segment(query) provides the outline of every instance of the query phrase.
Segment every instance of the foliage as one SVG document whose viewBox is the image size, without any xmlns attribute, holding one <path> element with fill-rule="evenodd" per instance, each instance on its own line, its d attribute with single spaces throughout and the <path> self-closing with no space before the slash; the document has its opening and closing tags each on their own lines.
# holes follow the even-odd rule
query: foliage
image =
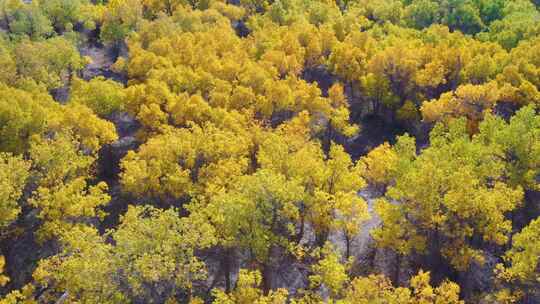
<svg viewBox="0 0 540 304">
<path fill-rule="evenodd" d="M 475 285 L 460 292 L 466 301 L 511 302 L 538 292 L 537 223 L 534 200 L 539 189 L 540 139 L 538 109 L 540 102 L 540 50 L 538 1 L 526 0 L 276 0 L 167 0 L 60 0 L 40 1 L 0 0 L 0 231 L 3 252 L 0 256 L 0 282 L 4 303 L 197 303 L 461 303 L 459 286 L 447 280 L 455 277 L 461 285 L 474 282 L 471 265 L 479 266 L 488 254 L 502 263 L 494 269 L 498 279 L 488 289 Z M 365 265 L 371 262 L 357 246 L 372 235 L 376 250 L 388 248 L 396 253 L 400 270 L 405 258 L 415 276 L 390 280 Z M 104 63 L 127 81 L 118 84 L 108 73 L 88 80 L 80 78 L 91 58 L 79 55 L 89 46 L 96 65 Z M 299 286 L 282 286 L 293 273 Z M 412 134 L 390 138 L 395 132 Z M 16 252 L 28 245 L 32 252 Z"/>
<path fill-rule="evenodd" d="M 101 117 L 104 117 L 118 111 L 123 109 L 124 94 L 122 85 L 114 81 L 105 79 L 105 78 L 101 76 L 91 79 L 89 82 L 78 79 L 74 79 L 71 88 L 70 102 L 80 103 L 89 107 L 95 113 Z"/>
<path fill-rule="evenodd" d="M 194 256 L 194 250 L 209 247 L 214 241 L 212 227 L 202 224 L 196 218 L 180 218 L 175 209 L 163 210 L 143 206 L 131 207 L 123 217 L 118 228 L 108 233 L 114 241 L 111 245 L 106 236 L 102 236 L 93 228 L 81 224 L 65 232 L 62 237 L 63 251 L 58 255 L 43 260 L 34 274 L 34 278 L 41 284 L 59 291 L 68 291 L 70 300 L 84 303 L 122 303 L 134 301 L 138 299 L 150 303 L 163 302 L 191 289 L 194 281 L 202 279 L 205 275 L 204 264 Z"/>
<path fill-rule="evenodd" d="M 512 242 L 512 247 L 508 250 L 504 256 L 506 267 L 502 264 L 497 264 L 498 277 L 510 285 L 513 294 L 519 298 L 527 293 L 535 290 L 538 286 L 539 274 L 537 270 L 538 261 L 540 246 L 538 235 L 540 227 L 540 222 L 538 218 L 534 220 L 520 232 L 514 235 Z M 508 290 L 503 290 L 499 293 L 499 297 L 504 295 Z"/>
<path fill-rule="evenodd" d="M 18 202 L 22 195 L 27 180 L 29 176 L 30 162 L 26 161 L 19 157 L 4 153 L 0 153 L 0 158 L 0 204 L 0 227 L 4 228 L 14 221 L 20 212 L 20 208 Z"/>
<path fill-rule="evenodd" d="M 500 151 L 475 139 L 471 140 L 465 131 L 465 124 L 463 120 L 452 122 L 447 131 L 440 124 L 431 132 L 431 146 L 414 159 L 397 174 L 394 186 L 389 187 L 385 197 L 378 202 L 376 209 L 383 222 L 383 226 L 374 231 L 373 235 L 381 246 L 393 248 L 403 255 L 413 251 L 421 252 L 436 250 L 460 271 L 466 269 L 474 261 L 483 262 L 482 251 L 473 247 L 468 240 L 476 235 L 484 241 L 500 245 L 505 243 L 511 230 L 511 223 L 504 215 L 518 207 L 524 194 L 521 188 L 514 188 L 505 183 L 504 164 L 500 159 L 501 155 Z"/>
<path fill-rule="evenodd" d="M 250 303 L 267 304 L 283 304 L 287 302 L 287 291 L 284 289 L 273 291 L 268 295 L 263 295 L 259 287 L 261 283 L 261 276 L 259 272 L 255 271 L 248 271 L 242 268 L 239 273 L 239 277 L 236 288 L 231 294 L 227 294 L 220 290 L 215 290 L 214 293 L 215 297 L 214 304 L 246 304 Z"/>
</svg>

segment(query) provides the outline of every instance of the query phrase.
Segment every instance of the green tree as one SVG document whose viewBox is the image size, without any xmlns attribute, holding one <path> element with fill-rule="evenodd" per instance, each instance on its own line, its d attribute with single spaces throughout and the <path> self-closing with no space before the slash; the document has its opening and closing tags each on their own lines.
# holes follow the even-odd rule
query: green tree
<svg viewBox="0 0 540 304">
<path fill-rule="evenodd" d="M 49 19 L 57 32 L 62 32 L 66 30 L 72 29 L 75 24 L 79 22 L 84 23 L 85 25 L 85 21 L 92 21 L 94 20 L 84 20 L 86 19 L 84 6 L 89 6 L 90 2 L 87 0 L 52 0 L 48 1 L 43 1 L 39 3 L 42 11 Z M 86 23 L 87 25 L 92 23 Z"/>
<path fill-rule="evenodd" d="M 51 291 L 67 292 L 69 300 L 84 303 L 122 303 L 138 301 L 149 303 L 163 303 L 168 300 L 181 299 L 189 299 L 194 282 L 206 278 L 205 264 L 195 256 L 195 250 L 206 248 L 215 243 L 213 228 L 195 217 L 180 218 L 176 209 L 162 210 L 147 206 L 129 207 L 116 229 L 103 236 L 95 229 L 88 226 L 80 225 L 74 227 L 63 234 L 61 240 L 64 249 L 58 255 L 42 260 L 34 273 L 34 278 L 43 286 L 49 287 Z"/>
<path fill-rule="evenodd" d="M 125 96 L 122 85 L 112 80 L 105 79 L 104 77 L 100 76 L 87 81 L 76 78 L 73 81 L 70 94 L 70 102 L 82 103 L 90 108 L 101 117 L 104 117 L 112 113 L 123 109 L 123 104 Z"/>
<path fill-rule="evenodd" d="M 529 223 L 522 231 L 514 235 L 512 239 L 512 247 L 508 250 L 504 256 L 504 260 L 505 264 L 497 264 L 498 277 L 504 281 L 507 285 L 507 289 L 500 291 L 498 296 L 512 295 L 518 298 L 534 293 L 538 288 L 540 274 L 538 271 L 538 266 L 540 254 L 540 240 L 538 236 L 540 235 L 540 219 L 537 218 Z"/>
<path fill-rule="evenodd" d="M 433 24 L 440 22 L 440 7 L 438 2 L 429 0 L 415 0 L 405 8 L 405 16 L 407 24 L 418 29 L 422 29 L 428 27 Z"/>
<path fill-rule="evenodd" d="M 111 43 L 118 43 L 124 40 L 127 36 L 129 34 L 136 29 L 139 24 L 143 19 L 143 7 L 140 0 L 113 0 L 108 2 L 102 17 L 101 38 L 103 41 Z"/>
<path fill-rule="evenodd" d="M 52 89 L 60 87 L 64 84 L 66 79 L 71 77 L 77 71 L 83 68 L 85 62 L 72 42 L 63 37 L 59 36 L 47 40 L 34 42 L 25 40 L 18 44 L 15 49 L 14 54 L 17 65 L 17 70 L 20 76 L 32 79 L 37 82 L 45 85 L 48 89 Z"/>
<path fill-rule="evenodd" d="M 36 3 L 25 4 L 19 0 L 2 0 L 0 4 L 4 21 L 9 32 L 13 37 L 18 38 L 25 35 L 33 39 L 38 39 L 49 36 L 53 33 L 53 28 L 51 22 Z"/>
<path fill-rule="evenodd" d="M 299 217 L 298 203 L 303 199 L 303 189 L 297 181 L 287 181 L 284 176 L 268 170 L 260 170 L 252 175 L 247 175 L 239 178 L 229 190 L 211 197 L 209 204 L 204 207 L 190 206 L 190 209 L 195 211 L 202 208 L 218 231 L 218 238 L 220 243 L 225 249 L 222 254 L 230 254 L 236 250 L 250 252 L 249 259 L 254 265 L 258 265 L 262 273 L 265 292 L 270 290 L 275 268 L 280 261 L 280 256 L 288 250 L 290 242 L 295 240 L 296 225 Z M 230 282 L 232 257 L 223 257 L 222 266 L 226 282 Z M 230 283 L 225 288 L 230 289 Z"/>
<path fill-rule="evenodd" d="M 535 108 L 531 105 L 521 109 L 512 117 L 508 123 L 501 118 L 494 115 L 488 115 L 480 126 L 480 132 L 477 138 L 480 142 L 486 145 L 490 145 L 503 151 L 505 158 L 505 164 L 510 183 L 515 186 L 521 186 L 526 189 L 538 189 L 537 177 L 540 172 L 540 116 L 536 114 Z"/>
<path fill-rule="evenodd" d="M 444 256 L 457 270 L 464 270 L 474 261 L 483 262 L 482 249 L 472 245 L 470 239 L 478 236 L 486 242 L 502 245 L 507 241 L 512 224 L 504 215 L 515 209 L 522 200 L 523 192 L 519 187 L 515 189 L 505 183 L 504 166 L 499 150 L 469 138 L 465 130 L 464 120 L 458 120 L 450 125 L 447 132 L 441 124 L 431 132 L 431 146 L 426 149 L 397 175 L 394 186 L 389 187 L 385 197 L 376 204 L 376 211 L 381 217 L 383 226 L 372 232 L 379 246 L 392 248 L 401 254 L 407 254 L 412 251 Z"/>
</svg>

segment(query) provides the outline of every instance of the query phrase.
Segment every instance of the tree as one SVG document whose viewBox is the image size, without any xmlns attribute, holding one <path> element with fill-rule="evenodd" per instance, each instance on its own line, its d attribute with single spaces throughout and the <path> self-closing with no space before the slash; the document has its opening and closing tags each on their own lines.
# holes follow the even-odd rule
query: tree
<svg viewBox="0 0 540 304">
<path fill-rule="evenodd" d="M 28 86 L 21 89 L 9 87 L 0 83 L 0 102 L 3 106 L 0 110 L 0 133 L 3 139 L 0 150 L 12 152 L 21 153 L 28 149 L 30 141 L 34 136 L 41 136 L 47 132 L 54 133 L 72 132 L 85 147 L 93 152 L 97 152 L 102 145 L 111 143 L 117 139 L 116 129 L 112 123 L 98 118 L 87 106 L 77 103 L 72 103 L 64 106 L 56 103 L 44 88 L 29 80 Z"/>
<path fill-rule="evenodd" d="M 169 129 L 162 135 L 153 137 L 136 152 L 130 151 L 122 161 L 121 166 L 123 171 L 121 175 L 121 181 L 126 191 L 142 196 L 148 196 L 158 198 L 165 198 L 170 197 L 178 199 L 199 195 L 211 190 L 210 184 L 223 186 L 234 181 L 234 177 L 243 175 L 249 167 L 248 159 L 251 144 L 249 137 L 229 130 L 222 130 L 211 124 L 207 124 L 204 128 L 194 125 L 188 129 Z"/>
<path fill-rule="evenodd" d="M 15 38 L 20 38 L 27 36 L 33 39 L 38 39 L 50 36 L 54 30 L 50 21 L 40 8 L 38 4 L 34 3 L 24 4 L 23 1 L 17 0 L 4 0 L 0 2 L 0 6 L 2 10 L 3 19 L 10 34 Z"/>
<path fill-rule="evenodd" d="M 0 49 L 0 67 L 1 65 L 0 74 L 0 82 L 9 85 L 14 85 L 16 78 L 16 64 L 10 51 L 7 47 L 3 46 Z M 6 41 L 0 38 L 0 43 L 3 45 L 7 45 Z"/>
<path fill-rule="evenodd" d="M 104 117 L 122 109 L 125 96 L 123 86 L 117 82 L 100 76 L 87 81 L 76 78 L 74 79 L 71 87 L 70 98 L 70 102 L 80 103 L 85 105 L 91 109 L 95 113 L 101 117 Z"/>
<path fill-rule="evenodd" d="M 44 1 L 39 3 L 42 11 L 49 19 L 56 30 L 56 31 L 60 33 L 73 27 L 76 23 L 80 22 L 86 25 L 85 21 L 93 21 L 90 16 L 85 16 L 85 6 L 90 6 L 90 2 L 87 0 L 52 0 L 48 1 Z"/>
<path fill-rule="evenodd" d="M 168 0 L 164 1 L 148 0 L 143 0 L 142 3 L 146 14 L 152 17 L 156 17 L 160 12 L 163 12 L 170 16 L 172 16 L 177 6 L 186 5 L 188 1 L 182 0 Z M 196 7 L 192 7 L 195 9 Z"/>
<path fill-rule="evenodd" d="M 158 299 L 169 299 L 175 297 L 190 297 L 195 282 L 206 278 L 205 264 L 195 254 L 196 250 L 208 248 L 216 243 L 214 228 L 196 215 L 188 217 L 181 218 L 176 209 L 161 210 L 147 206 L 143 207 L 130 207 L 127 213 L 122 217 L 120 226 L 111 234 L 115 242 L 115 254 L 119 260 L 116 268 L 126 270 L 125 279 L 130 287 L 130 292 L 134 297 L 151 302 L 163 302 Z"/>
<path fill-rule="evenodd" d="M 32 172 L 37 181 L 38 185 L 44 187 L 52 187 L 63 182 L 71 181 L 79 177 L 91 177 L 92 167 L 97 158 L 93 155 L 88 155 L 83 152 L 83 148 L 75 136 L 69 133 L 57 133 L 54 138 L 38 137 L 34 137 L 31 142 L 29 153 L 31 159 L 33 163 L 33 168 Z"/>
<path fill-rule="evenodd" d="M 470 0 L 446 0 L 442 2 L 443 18 L 443 22 L 448 25 L 449 28 L 453 30 L 459 30 L 467 34 L 474 34 L 479 32 L 484 29 L 485 26 L 480 16 L 479 8 Z"/>
<path fill-rule="evenodd" d="M 118 281 L 115 277 L 115 262 L 112 245 L 106 243 L 103 237 L 99 235 L 96 229 L 88 226 L 78 225 L 64 232 L 61 239 L 64 248 L 60 254 L 41 260 L 37 268 L 34 272 L 33 277 L 39 284 L 62 293 L 67 292 L 69 298 L 85 303 L 104 303 L 111 304 L 124 302 L 126 297 L 119 288 Z M 47 297 L 52 300 L 54 293 Z"/>
<path fill-rule="evenodd" d="M 366 167 L 364 177 L 369 183 L 378 187 L 385 187 L 391 183 L 394 172 L 397 168 L 397 164 L 399 160 L 399 156 L 393 148 L 386 142 L 385 143 L 371 150 L 362 160 Z"/>
<path fill-rule="evenodd" d="M 538 284 L 540 276 L 538 269 L 538 265 L 540 254 L 540 241 L 539 237 L 540 227 L 540 219 L 538 218 L 529 223 L 522 231 L 514 235 L 512 239 L 512 247 L 508 250 L 504 256 L 505 264 L 497 264 L 498 277 L 508 284 L 509 290 L 501 290 L 500 297 L 509 292 L 514 294 L 518 298 L 528 295 L 538 289 Z"/>
<path fill-rule="evenodd" d="M 22 157 L 0 152 L 0 228 L 5 228 L 15 220 L 21 211 L 18 202 L 21 197 L 28 178 L 30 174 L 30 162 L 22 159 Z"/>
<path fill-rule="evenodd" d="M 103 145 L 112 143 L 118 139 L 115 126 L 112 122 L 99 118 L 92 110 L 83 104 L 75 103 L 70 103 L 63 107 L 63 115 L 60 120 L 58 125 L 55 125 L 52 129 L 58 132 L 62 132 L 66 130 L 70 131 L 77 136 L 77 138 L 83 147 L 96 154 Z"/>
<path fill-rule="evenodd" d="M 70 133 L 56 133 L 53 138 L 41 137 L 32 138 L 29 154 L 33 163 L 33 175 L 37 188 L 28 202 L 32 206 L 37 209 L 37 216 L 43 222 L 38 235 L 41 240 L 47 240 L 60 235 L 65 231 L 70 229 L 75 225 L 104 217 L 104 212 L 98 209 L 110 201 L 110 197 L 107 193 L 108 187 L 104 182 L 100 182 L 95 185 L 91 185 L 92 171 L 96 159 L 94 155 L 86 155 L 84 146 Z"/>
<path fill-rule="evenodd" d="M 84 177 L 80 177 L 68 182 L 49 188 L 40 187 L 36 191 L 33 197 L 29 202 L 31 205 L 39 210 L 38 217 L 44 221 L 38 235 L 41 240 L 47 240 L 63 233 L 71 229 L 78 223 L 87 221 L 96 218 L 103 218 L 104 213 L 97 209 L 110 201 L 110 197 L 106 192 L 108 188 L 106 184 L 102 182 L 94 186 L 89 186 Z"/>
<path fill-rule="evenodd" d="M 536 114 L 534 106 L 530 105 L 521 109 L 511 118 L 509 124 L 502 119 L 490 113 L 480 125 L 480 132 L 478 135 L 477 140 L 483 144 L 494 146 L 502 151 L 506 160 L 505 164 L 510 184 L 514 186 L 520 186 L 526 189 L 538 189 L 537 177 L 540 171 L 540 147 L 539 143 L 540 131 L 540 116 Z"/>
<path fill-rule="evenodd" d="M 539 80 L 534 76 L 540 65 L 533 60 L 537 54 L 540 43 L 540 39 L 532 39 L 521 43 L 510 52 L 509 58 L 512 62 L 504 67 L 502 71 L 497 77 L 497 81 L 501 87 L 501 99 L 508 102 L 518 105 L 525 105 L 531 103 L 540 103 L 540 94 L 539 90 L 540 84 Z"/>
<path fill-rule="evenodd" d="M 317 289 L 323 286 L 329 289 L 331 299 L 332 298 L 339 298 L 347 284 L 349 283 L 349 279 L 346 265 L 341 263 L 341 257 L 331 245 L 328 242 L 321 250 L 320 254 L 321 256 L 318 262 L 312 266 L 313 275 L 309 275 L 310 287 L 312 289 Z"/>
<path fill-rule="evenodd" d="M 440 22 L 440 9 L 439 5 L 436 1 L 426 0 L 415 0 L 405 8 L 405 17 L 407 21 L 408 25 L 414 27 L 418 29 L 422 29 L 428 27 L 433 24 Z"/>
<path fill-rule="evenodd" d="M 24 152 L 28 147 L 31 136 L 36 134 L 40 134 L 48 128 L 49 120 L 49 108 L 55 103 L 48 94 L 44 93 L 34 94 L 23 90 L 10 87 L 0 83 L 0 135 L 2 139 L 0 146 L 0 151 L 18 153 Z"/>
<path fill-rule="evenodd" d="M 395 303 L 399 304 L 416 303 L 426 303 L 463 304 L 464 301 L 459 300 L 459 293 L 460 289 L 458 285 L 452 282 L 448 281 L 443 282 L 439 287 L 432 287 L 430 284 L 430 273 L 421 271 L 411 279 L 410 287 L 393 287 L 390 281 L 382 275 L 372 275 L 368 277 L 362 277 L 354 279 L 347 290 L 345 298 L 337 302 L 341 304 L 357 303 L 361 304 L 374 303 Z"/>
<path fill-rule="evenodd" d="M 286 289 L 279 289 L 275 291 L 271 291 L 268 295 L 264 295 L 262 291 L 259 287 L 262 279 L 260 273 L 257 271 L 249 271 L 245 269 L 240 269 L 238 280 L 235 290 L 231 293 L 227 294 L 220 290 L 216 289 L 213 292 L 216 299 L 211 303 L 216 304 L 247 304 L 251 303 L 268 304 L 283 304 L 287 303 L 287 299 L 288 293 Z"/>
<path fill-rule="evenodd" d="M 220 243 L 225 249 L 222 254 L 229 255 L 235 250 L 250 252 L 249 258 L 252 263 L 260 266 L 263 277 L 263 286 L 265 291 L 270 290 L 275 268 L 281 259 L 281 255 L 288 250 L 290 241 L 294 240 L 295 232 L 295 227 L 299 217 L 298 203 L 303 199 L 303 189 L 297 181 L 287 181 L 283 175 L 267 170 L 259 170 L 253 174 L 240 177 L 231 188 L 210 198 L 210 203 L 204 207 L 190 206 L 191 210 L 203 210 L 216 228 Z M 222 266 L 226 282 L 230 282 L 230 257 L 223 257 Z"/>
<path fill-rule="evenodd" d="M 129 34 L 136 29 L 139 24 L 143 19 L 143 8 L 140 0 L 113 0 L 108 2 L 102 18 L 101 37 L 103 41 L 116 44 L 122 41 Z"/>
<path fill-rule="evenodd" d="M 297 304 L 320 303 L 332 302 L 333 303 L 345 304 L 391 303 L 402 304 L 425 303 L 464 304 L 459 298 L 460 286 L 445 279 L 437 288 L 430 285 L 430 273 L 420 270 L 416 276 L 412 277 L 408 287 L 394 287 L 389 279 L 382 275 L 372 275 L 365 277 L 350 278 L 347 274 L 347 265 L 343 264 L 338 253 L 327 245 L 322 249 L 319 261 L 312 266 L 313 275 L 310 276 L 310 289 L 301 296 L 297 296 L 292 302 Z M 323 285 L 329 290 L 328 298 L 322 298 L 321 294 L 313 293 Z"/>
<path fill-rule="evenodd" d="M 69 300 L 84 303 L 121 303 L 139 301 L 150 303 L 163 303 L 168 300 L 181 299 L 189 299 L 194 282 L 205 277 L 204 263 L 194 255 L 196 249 L 206 248 L 215 242 L 212 227 L 195 218 L 179 218 L 177 209 L 161 210 L 148 206 L 130 207 L 122 219 L 118 228 L 109 232 L 112 243 L 107 242 L 107 235 L 101 236 L 93 227 L 78 225 L 63 234 L 61 239 L 63 249 L 61 253 L 41 261 L 33 276 L 42 286 L 48 286 L 52 291 L 67 292 Z"/>
<path fill-rule="evenodd" d="M 306 222 L 310 223 L 315 231 L 317 244 L 323 246 L 330 232 L 335 230 L 343 232 L 349 246 L 353 236 L 359 227 L 360 223 L 368 218 L 366 202 L 355 194 L 366 185 L 361 175 L 362 167 L 361 163 L 354 163 L 342 147 L 333 143 L 326 159 L 319 144 L 310 140 L 306 124 L 309 120 L 309 116 L 304 115 L 296 118 L 281 127 L 276 134 L 270 134 L 262 141 L 257 155 L 257 159 L 262 168 L 269 169 L 279 172 L 291 180 L 296 179 L 300 181 L 306 192 L 307 196 L 300 207 L 300 225 L 298 233 L 298 239 L 302 238 Z"/>
<path fill-rule="evenodd" d="M 57 88 L 63 86 L 65 77 L 70 78 L 73 73 L 83 68 L 84 62 L 77 49 L 70 41 L 63 37 L 59 36 L 42 41 L 33 42 L 28 40 L 24 40 L 16 46 L 14 53 L 17 66 L 17 70 L 21 77 L 31 78 L 35 81 L 44 85 L 49 89 Z"/>
<path fill-rule="evenodd" d="M 534 4 L 529 1 L 514 1 L 504 3 L 504 6 L 499 8 L 499 14 L 501 18 L 492 22 L 489 26 L 489 31 L 480 35 L 480 38 L 497 42 L 506 49 L 509 50 L 517 46 L 520 41 L 535 37 L 539 33 L 540 28 L 535 21 L 539 18 L 540 14 L 534 7 Z"/>
<path fill-rule="evenodd" d="M 447 132 L 440 124 L 431 132 L 431 146 L 426 149 L 397 175 L 394 186 L 389 187 L 386 196 L 377 203 L 376 210 L 381 217 L 383 226 L 373 231 L 373 235 L 380 246 L 392 248 L 401 254 L 407 254 L 413 251 L 443 256 L 458 270 L 466 270 L 473 261 L 483 262 L 482 249 L 474 246 L 469 240 L 475 236 L 486 242 L 502 245 L 507 241 L 512 222 L 505 218 L 505 214 L 515 209 L 522 200 L 523 192 L 519 187 L 515 189 L 505 183 L 504 164 L 500 159 L 500 152 L 479 142 L 470 140 L 465 130 L 464 120 L 458 120 L 450 125 Z"/>
<path fill-rule="evenodd" d="M 432 100 L 424 103 L 421 109 L 424 119 L 429 122 L 438 121 L 447 121 L 454 118 L 465 117 L 468 119 L 469 127 L 472 132 L 476 131 L 478 124 L 482 119 L 485 111 L 493 109 L 500 97 L 500 94 L 496 82 L 488 82 L 490 83 L 479 85 L 462 85 L 454 92 L 445 93 L 437 100 Z"/>
</svg>

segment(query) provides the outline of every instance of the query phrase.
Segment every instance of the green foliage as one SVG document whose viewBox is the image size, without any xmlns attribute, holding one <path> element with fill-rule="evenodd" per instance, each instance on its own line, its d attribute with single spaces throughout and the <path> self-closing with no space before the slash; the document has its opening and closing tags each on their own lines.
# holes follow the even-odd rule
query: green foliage
<svg viewBox="0 0 540 304">
<path fill-rule="evenodd" d="M 287 248 L 287 242 L 293 232 L 290 227 L 299 219 L 298 203 L 303 199 L 303 190 L 297 181 L 287 181 L 284 176 L 271 171 L 261 170 L 252 175 L 241 177 L 229 192 L 213 196 L 207 211 L 218 231 L 225 247 L 248 249 L 253 252 L 254 259 L 262 263 L 268 262 L 272 248 L 281 246 Z"/>
<path fill-rule="evenodd" d="M 486 38 L 497 42 L 506 49 L 511 49 L 517 46 L 520 41 L 529 39 L 537 36 L 540 30 L 537 20 L 540 18 L 540 14 L 538 11 L 530 1 L 508 1 L 501 11 L 502 18 L 494 21 L 489 25 L 489 32 L 480 34 L 480 38 Z"/>
<path fill-rule="evenodd" d="M 142 20 L 143 8 L 140 0 L 114 0 L 108 2 L 102 17 L 103 18 L 103 22 L 101 30 L 101 40 L 108 42 L 120 42 L 137 27 Z"/>
<path fill-rule="evenodd" d="M 393 248 L 402 254 L 407 254 L 414 250 L 423 254 L 428 250 L 438 250 L 455 267 L 460 270 L 466 269 L 474 261 L 483 262 L 482 251 L 473 247 L 468 240 L 476 235 L 485 241 L 501 245 L 505 243 L 511 230 L 511 222 L 505 218 L 505 214 L 515 209 L 521 201 L 524 192 L 519 187 L 515 189 L 505 183 L 504 164 L 500 159 L 502 155 L 500 150 L 476 140 L 470 140 L 465 130 L 465 125 L 463 119 L 452 123 L 447 131 L 440 124 L 431 132 L 431 146 L 426 149 L 397 175 L 394 186 L 389 187 L 386 196 L 378 202 L 376 209 L 383 222 L 383 226 L 372 233 L 381 246 Z M 431 249 L 433 242 L 440 245 Z"/>
<path fill-rule="evenodd" d="M 74 79 L 71 88 L 70 102 L 80 103 L 86 105 L 101 117 L 104 117 L 118 111 L 122 110 L 125 96 L 122 85 L 112 80 L 105 79 L 105 78 L 101 76 L 92 79 L 89 81 L 85 81 L 78 79 Z"/>
<path fill-rule="evenodd" d="M 59 254 L 42 261 L 34 274 L 34 278 L 42 285 L 58 291 L 67 291 L 69 300 L 84 303 L 125 303 L 139 300 L 149 303 L 160 303 L 190 291 L 194 282 L 205 277 L 204 263 L 194 256 L 195 250 L 206 248 L 214 243 L 213 228 L 194 218 L 180 218 L 175 209 L 163 210 L 142 206 L 129 208 L 117 229 L 108 232 L 114 243 L 109 243 L 106 236 L 100 236 L 95 229 L 87 226 L 79 225 L 65 232 L 62 237 L 63 251 Z"/>
<path fill-rule="evenodd" d="M 84 23 L 85 15 L 84 6 L 88 6 L 90 1 L 86 0 L 51 0 L 40 2 L 40 7 L 43 12 L 49 19 L 56 30 L 61 32 L 72 27 L 78 22 Z"/>
<path fill-rule="evenodd" d="M 33 39 L 37 39 L 51 35 L 53 31 L 53 28 L 51 22 L 36 3 L 27 4 L 23 4 L 22 1 L 14 0 L 4 0 L 0 2 L 0 6 L 2 9 L 2 15 L 10 34 L 16 37 L 25 35 Z"/>
<path fill-rule="evenodd" d="M 529 223 L 522 231 L 513 236 L 512 245 L 511 249 L 507 251 L 504 256 L 504 260 L 507 267 L 502 264 L 497 265 L 498 277 L 512 286 L 518 287 L 518 289 L 513 288 L 518 297 L 534 289 L 538 284 L 539 274 L 537 267 L 540 254 L 540 239 L 538 238 L 540 230 L 540 220 L 537 218 Z"/>
<path fill-rule="evenodd" d="M 534 106 L 527 106 L 518 111 L 510 120 L 509 123 L 500 118 L 490 114 L 481 125 L 478 139 L 486 145 L 491 145 L 503 151 L 506 160 L 505 164 L 510 183 L 515 186 L 521 186 L 527 189 L 538 189 L 538 183 L 537 178 L 540 173 L 540 116 L 536 114 Z"/>
<path fill-rule="evenodd" d="M 405 17 L 407 22 L 409 26 L 414 27 L 420 29 L 428 27 L 432 24 L 440 22 L 440 7 L 438 1 L 424 0 L 414 0 L 410 5 L 406 7 L 405 12 Z"/>
<path fill-rule="evenodd" d="M 17 64 L 17 70 L 21 78 L 30 78 L 39 83 L 43 84 L 49 89 L 61 87 L 65 79 L 83 67 L 84 62 L 78 51 L 72 43 L 63 37 L 56 37 L 46 40 L 33 42 L 26 39 L 17 45 L 14 51 L 15 60 Z"/>
</svg>

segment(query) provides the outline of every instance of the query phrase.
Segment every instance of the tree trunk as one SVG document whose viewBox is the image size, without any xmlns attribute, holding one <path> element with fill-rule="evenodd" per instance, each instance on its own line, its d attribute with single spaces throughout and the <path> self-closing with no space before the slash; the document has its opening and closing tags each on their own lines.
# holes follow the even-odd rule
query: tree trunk
<svg viewBox="0 0 540 304">
<path fill-rule="evenodd" d="M 304 234 L 305 224 L 305 217 L 303 211 L 303 206 L 301 206 L 300 219 L 300 226 L 299 231 L 296 236 L 295 239 L 298 244 L 302 239 Z"/>
<path fill-rule="evenodd" d="M 263 266 L 262 273 L 262 286 L 264 295 L 268 295 L 272 288 L 273 272 L 273 268 L 267 263 L 266 262 Z"/>
<path fill-rule="evenodd" d="M 225 284 L 225 289 L 228 294 L 231 290 L 231 265 L 232 261 L 231 260 L 232 250 L 227 250 L 224 255 L 222 259 L 222 267 L 224 276 Z"/>
<path fill-rule="evenodd" d="M 346 259 L 349 259 L 350 255 L 351 239 L 347 232 L 344 232 L 346 247 L 345 255 Z"/>
<path fill-rule="evenodd" d="M 316 245 L 320 247 L 323 247 L 328 239 L 329 233 L 328 229 L 324 229 L 324 230 L 316 234 Z"/>
<path fill-rule="evenodd" d="M 394 276 L 394 285 L 399 286 L 400 275 L 401 259 L 401 255 L 400 253 L 396 253 L 396 262 Z"/>
<path fill-rule="evenodd" d="M 8 32 L 11 33 L 12 33 L 11 23 L 9 19 L 9 17 L 5 8 L 5 6 L 3 9 L 4 19 L 6 26 Z"/>
</svg>

